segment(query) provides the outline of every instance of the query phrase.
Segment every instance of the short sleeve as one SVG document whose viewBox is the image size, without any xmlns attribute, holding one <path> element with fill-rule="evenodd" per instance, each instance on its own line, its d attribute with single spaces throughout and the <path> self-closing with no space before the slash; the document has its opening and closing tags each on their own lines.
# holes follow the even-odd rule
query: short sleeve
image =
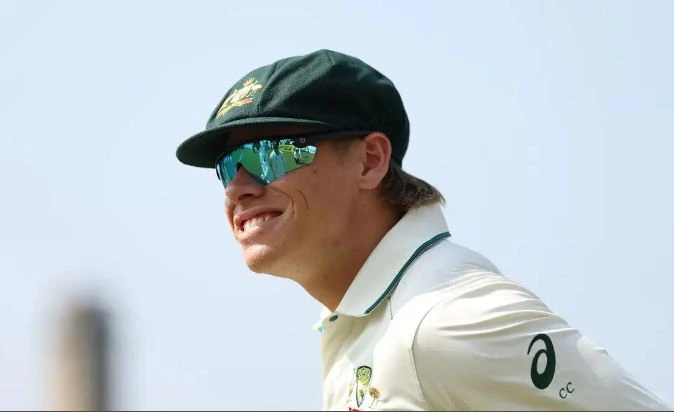
<svg viewBox="0 0 674 412">
<path fill-rule="evenodd" d="M 434 304 L 419 323 L 412 345 L 412 356 L 421 390 L 426 403 L 433 410 L 669 410 L 663 401 L 642 386 L 601 348 L 585 337 L 552 312 L 532 293 L 503 277 L 494 275 L 472 280 L 448 293 Z"/>
</svg>

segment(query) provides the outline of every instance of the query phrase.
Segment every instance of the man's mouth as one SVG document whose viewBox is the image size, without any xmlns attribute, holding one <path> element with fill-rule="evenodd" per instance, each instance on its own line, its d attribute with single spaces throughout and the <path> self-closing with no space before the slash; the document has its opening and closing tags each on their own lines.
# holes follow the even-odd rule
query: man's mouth
<svg viewBox="0 0 674 412">
<path fill-rule="evenodd" d="M 241 225 L 240 230 L 244 232 L 247 232 L 256 228 L 258 228 L 264 225 L 264 223 L 278 216 L 282 213 L 278 212 L 265 212 L 252 217 L 252 218 L 244 220 Z"/>
</svg>

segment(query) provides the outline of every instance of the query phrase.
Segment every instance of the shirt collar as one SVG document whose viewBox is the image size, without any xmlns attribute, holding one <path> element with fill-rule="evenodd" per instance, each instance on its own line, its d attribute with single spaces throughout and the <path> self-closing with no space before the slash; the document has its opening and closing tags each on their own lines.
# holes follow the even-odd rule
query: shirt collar
<svg viewBox="0 0 674 412">
<path fill-rule="evenodd" d="M 364 316 L 372 312 L 382 301 L 388 297 L 400 280 L 409 265 L 424 252 L 440 240 L 450 236 L 440 203 L 435 203 L 412 209 L 406 213 L 382 239 L 372 252 L 352 282 L 335 312 L 351 316 Z"/>
</svg>

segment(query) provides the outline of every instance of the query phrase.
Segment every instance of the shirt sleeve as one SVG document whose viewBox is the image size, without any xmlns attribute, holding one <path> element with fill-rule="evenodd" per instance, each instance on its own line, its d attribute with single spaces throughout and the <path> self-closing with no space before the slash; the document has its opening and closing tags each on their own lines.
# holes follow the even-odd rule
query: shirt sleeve
<svg viewBox="0 0 674 412">
<path fill-rule="evenodd" d="M 670 410 L 664 402 L 641 385 L 605 351 L 553 313 L 531 292 L 500 276 L 488 276 L 481 279 L 472 279 L 470 283 L 441 298 L 426 314 L 419 323 L 412 344 L 411 352 L 421 392 L 427 405 L 434 410 Z"/>
</svg>

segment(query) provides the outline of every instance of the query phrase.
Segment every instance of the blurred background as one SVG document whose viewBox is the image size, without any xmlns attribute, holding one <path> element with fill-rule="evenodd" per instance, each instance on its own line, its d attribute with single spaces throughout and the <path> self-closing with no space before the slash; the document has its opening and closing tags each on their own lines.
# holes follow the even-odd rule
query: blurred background
<svg viewBox="0 0 674 412">
<path fill-rule="evenodd" d="M 213 171 L 182 166 L 175 158 L 176 145 L 203 128 L 208 117 L 228 88 L 249 70 L 287 56 L 327 47 L 362 58 L 392 79 L 401 92 L 411 119 L 411 141 L 404 169 L 435 184 L 448 199 L 445 211 L 454 240 L 487 255 L 506 274 L 529 288 L 588 337 L 601 345 L 642 383 L 674 406 L 674 338 L 671 259 L 674 251 L 674 164 L 674 60 L 672 51 L 674 2 L 668 1 L 413 1 L 111 2 L 0 1 L 0 409 L 117 409 L 132 410 L 315 409 L 321 406 L 319 336 L 310 326 L 318 319 L 319 306 L 296 284 L 247 271 L 223 215 L 223 190 Z"/>
</svg>

